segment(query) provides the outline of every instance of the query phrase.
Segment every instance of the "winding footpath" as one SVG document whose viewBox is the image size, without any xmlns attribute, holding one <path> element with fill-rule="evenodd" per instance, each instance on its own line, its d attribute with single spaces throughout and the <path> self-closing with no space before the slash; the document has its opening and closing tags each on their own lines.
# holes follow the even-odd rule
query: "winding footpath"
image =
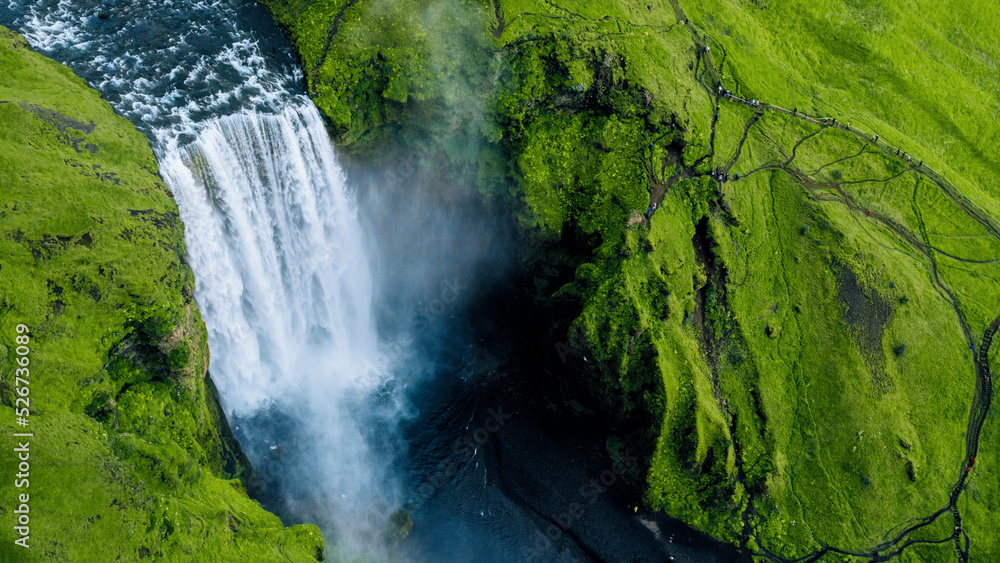
<svg viewBox="0 0 1000 563">
<path fill-rule="evenodd" d="M 968 563 L 971 544 L 971 539 L 963 527 L 957 503 L 975 464 L 979 448 L 980 434 L 991 405 L 993 392 L 988 357 L 993 339 L 1000 325 L 1000 315 L 986 328 L 977 346 L 976 339 L 954 294 L 939 276 L 935 253 L 966 263 L 988 263 L 1000 260 L 974 260 L 957 257 L 937 249 L 890 218 L 862 207 L 841 186 L 854 182 L 817 184 L 807 175 L 790 166 L 795 157 L 795 151 L 802 142 L 828 128 L 835 128 L 864 140 L 866 144 L 858 154 L 840 159 L 845 160 L 861 154 L 870 146 L 892 156 L 898 156 L 908 166 L 903 172 L 880 181 L 888 181 L 910 171 L 922 174 L 938 186 L 945 195 L 968 216 L 984 227 L 993 238 L 1000 240 L 1000 224 L 966 197 L 953 185 L 922 161 L 914 165 L 912 157 L 900 148 L 879 141 L 878 137 L 831 118 L 814 117 L 773 104 L 743 99 L 728 93 L 724 88 L 706 41 L 701 40 L 677 0 L 670 0 L 679 23 L 683 23 L 693 37 L 699 62 L 704 61 L 704 69 L 711 77 L 712 85 L 705 87 L 717 106 L 724 100 L 756 108 L 756 113 L 746 124 L 735 155 L 722 170 L 727 173 L 738 159 L 749 130 L 765 111 L 780 112 L 820 127 L 817 131 L 800 140 L 792 149 L 792 154 L 783 164 L 761 167 L 745 175 L 769 168 L 787 172 L 816 199 L 837 199 L 853 211 L 880 223 L 918 250 L 928 261 L 931 274 L 938 291 L 951 303 L 970 349 L 975 370 L 975 387 L 966 430 L 964 456 L 957 479 L 949 494 L 947 504 L 930 515 L 910 521 L 893 537 L 862 552 L 853 552 L 829 546 L 793 560 L 786 559 L 766 550 L 753 555 L 782 563 L 814 562 L 831 553 L 869 559 L 873 561 L 887 561 L 900 556 L 907 547 L 917 544 L 939 544 L 954 542 L 959 563 Z M 930 525 L 945 513 L 953 515 L 954 531 L 950 536 L 935 540 L 913 539 L 909 537 L 915 531 Z M 719 115 L 713 116 L 709 158 L 714 154 L 715 125 Z M 834 189 L 838 196 L 822 196 L 819 189 Z"/>
</svg>

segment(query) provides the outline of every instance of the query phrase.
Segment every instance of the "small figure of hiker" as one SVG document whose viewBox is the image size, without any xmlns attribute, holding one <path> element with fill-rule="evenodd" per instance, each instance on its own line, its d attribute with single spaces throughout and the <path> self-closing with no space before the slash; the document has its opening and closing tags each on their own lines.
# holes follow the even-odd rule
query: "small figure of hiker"
<svg viewBox="0 0 1000 563">
<path fill-rule="evenodd" d="M 873 134 L 873 141 L 877 143 L 879 137 L 876 133 L 874 136 Z"/>
<path fill-rule="evenodd" d="M 738 180 L 740 176 L 740 174 L 739 173 L 735 173 L 734 178 L 734 180 Z"/>
<path fill-rule="evenodd" d="M 922 167 L 922 160 L 920 160 L 918 164 L 918 167 Z"/>
<path fill-rule="evenodd" d="M 710 49 L 710 47 L 706 45 L 704 48 L 704 52 L 706 52 L 707 53 Z"/>
</svg>

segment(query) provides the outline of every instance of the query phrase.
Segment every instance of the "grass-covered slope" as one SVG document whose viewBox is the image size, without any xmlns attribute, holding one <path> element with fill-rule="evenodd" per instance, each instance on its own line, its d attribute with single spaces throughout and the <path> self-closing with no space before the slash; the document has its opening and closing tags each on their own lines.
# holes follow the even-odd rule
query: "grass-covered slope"
<svg viewBox="0 0 1000 563">
<path fill-rule="evenodd" d="M 68 69 L 32 52 L 23 38 L 0 27 L 0 247 L 0 417 L 2 421 L 0 561 L 133 561 L 143 559 L 222 561 L 303 561 L 321 558 L 324 543 L 316 526 L 285 527 L 246 495 L 240 480 L 249 476 L 249 465 L 232 437 L 207 372 L 208 352 L 205 328 L 192 298 L 194 278 L 184 259 L 183 233 L 175 202 L 157 174 L 157 165 L 146 139 Z M 29 548 L 15 545 L 18 496 L 28 494 Z M 28 441 L 28 481 L 15 488 L 20 463 L 13 449 Z M 26 408 L 27 426 L 14 425 Z M 14 433 L 32 432 L 32 437 L 13 437 Z"/>
<path fill-rule="evenodd" d="M 843 560 L 891 557 L 912 561 L 989 560 L 1000 557 L 995 425 L 986 360 L 977 355 L 1000 311 L 1000 239 L 995 174 L 997 56 L 992 4 L 823 2 L 498 0 L 493 2 L 267 0 L 299 51 L 311 91 L 342 143 L 362 153 L 377 138 L 465 146 L 437 163 L 466 170 L 480 191 L 507 200 L 525 235 L 525 262 L 555 349 L 548 367 L 579 383 L 629 444 L 646 452 L 645 474 L 634 476 L 648 504 L 762 556 Z M 720 95 L 719 80 L 736 95 L 761 106 Z"/>
<path fill-rule="evenodd" d="M 871 132 L 933 166 L 979 203 L 996 213 L 998 193 L 992 189 L 1000 160 L 993 148 L 1000 139 L 1000 102 L 995 95 L 1000 78 L 1000 32 L 988 23 L 1000 17 L 1000 5 L 991 1 L 838 2 L 822 0 L 813 2 L 748 2 L 724 0 L 682 2 L 687 15 L 714 47 L 726 54 L 721 69 L 729 87 L 742 95 L 806 111 L 814 115 L 835 117 Z"/>
</svg>

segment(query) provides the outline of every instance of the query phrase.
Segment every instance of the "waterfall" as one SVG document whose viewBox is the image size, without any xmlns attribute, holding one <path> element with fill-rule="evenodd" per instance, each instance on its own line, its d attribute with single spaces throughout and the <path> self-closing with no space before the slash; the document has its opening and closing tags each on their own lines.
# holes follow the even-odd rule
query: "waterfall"
<svg viewBox="0 0 1000 563">
<path fill-rule="evenodd" d="M 197 275 L 196 297 L 209 329 L 212 373 L 230 410 L 239 412 L 259 407 L 262 403 L 312 385 L 335 391 L 374 384 L 378 378 L 372 362 L 376 351 L 376 337 L 371 314 L 372 282 L 357 215 L 320 116 L 310 101 L 291 103 L 281 113 L 266 115 L 244 112 L 206 122 L 193 144 L 168 146 L 161 159 L 161 173 L 175 194 L 185 225 L 190 264 Z"/>
<path fill-rule="evenodd" d="M 236 425 L 263 418 L 253 431 L 237 432 L 254 467 L 272 469 L 292 518 L 332 525 L 336 538 L 346 538 L 354 550 L 371 551 L 394 503 L 386 461 L 373 445 L 371 426 L 379 423 L 370 407 L 387 382 L 386 370 L 376 361 L 380 354 L 372 312 L 372 277 L 356 209 L 317 109 L 305 98 L 293 98 L 280 113 L 262 114 L 246 111 L 201 123 L 191 143 L 163 142 L 161 172 L 177 200 L 184 223 L 190 264 L 196 275 L 196 297 L 209 331 L 210 373 L 219 388 L 225 410 Z"/>
</svg>

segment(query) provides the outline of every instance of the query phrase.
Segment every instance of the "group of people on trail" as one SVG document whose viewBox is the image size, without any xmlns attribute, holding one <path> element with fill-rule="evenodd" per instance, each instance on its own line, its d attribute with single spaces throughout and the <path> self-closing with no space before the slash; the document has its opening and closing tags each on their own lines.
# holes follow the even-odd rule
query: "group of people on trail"
<svg viewBox="0 0 1000 563">
<path fill-rule="evenodd" d="M 717 92 L 724 98 L 729 98 L 733 95 L 731 91 L 723 87 L 721 80 L 717 85 Z M 728 180 L 728 173 L 720 173 L 718 169 L 712 177 L 720 181 L 724 181 Z M 752 107 L 761 107 L 761 102 L 755 98 L 748 101 L 736 99 L 745 103 Z M 836 126 L 838 123 L 836 118 L 823 118 L 823 125 L 828 126 Z M 912 162 L 912 157 L 906 153 L 897 148 L 896 155 L 904 157 L 907 162 Z M 872 136 L 872 140 L 877 146 L 879 139 L 879 135 L 875 134 Z M 720 117 L 720 108 L 716 107 L 714 115 L 716 119 Z M 797 115 L 798 111 L 797 106 L 791 110 L 792 115 Z M 923 162 L 921 159 L 917 164 L 917 168 L 922 167 Z M 847 129 L 852 129 L 851 123 L 847 123 Z M 734 175 L 734 180 L 740 178 L 738 173 Z M 709 49 L 707 46 L 703 49 L 707 52 Z"/>
<path fill-rule="evenodd" d="M 730 181 L 729 171 L 722 171 L 721 167 L 717 167 L 712 175 L 713 179 L 721 182 Z M 739 179 L 739 173 L 735 173 L 732 179 L 735 181 Z"/>
<path fill-rule="evenodd" d="M 907 162 L 912 162 L 912 156 L 900 150 L 900 148 L 896 148 L 896 155 L 899 156 L 904 157 Z M 879 140 L 879 135 L 875 134 L 872 137 L 873 143 L 877 144 Z M 919 160 L 917 167 L 922 167 L 923 161 Z"/>
</svg>

